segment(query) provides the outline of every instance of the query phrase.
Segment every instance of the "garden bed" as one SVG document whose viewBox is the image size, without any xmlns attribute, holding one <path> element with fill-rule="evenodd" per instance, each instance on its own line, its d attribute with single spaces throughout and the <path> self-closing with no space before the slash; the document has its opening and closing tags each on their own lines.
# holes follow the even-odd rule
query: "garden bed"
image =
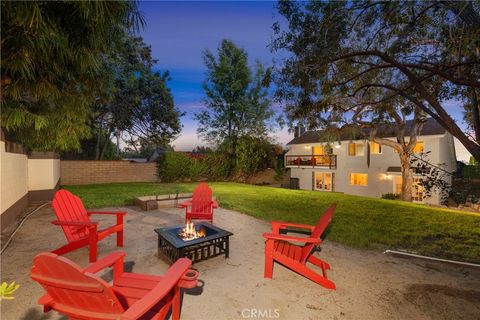
<svg viewBox="0 0 480 320">
<path fill-rule="evenodd" d="M 192 193 L 177 193 L 175 194 L 158 195 L 150 196 L 146 196 L 136 197 L 134 200 L 134 204 L 139 207 L 144 211 L 153 210 L 160 208 L 177 207 L 180 202 L 191 200 Z"/>
</svg>

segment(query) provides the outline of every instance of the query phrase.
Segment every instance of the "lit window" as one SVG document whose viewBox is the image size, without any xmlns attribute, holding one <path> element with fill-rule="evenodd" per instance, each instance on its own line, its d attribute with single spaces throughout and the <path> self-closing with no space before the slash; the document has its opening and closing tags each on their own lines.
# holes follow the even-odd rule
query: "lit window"
<svg viewBox="0 0 480 320">
<path fill-rule="evenodd" d="M 370 142 L 370 153 L 373 154 L 381 154 L 382 152 L 382 148 L 381 144 L 379 144 L 374 142 Z"/>
<path fill-rule="evenodd" d="M 419 142 L 418 141 L 413 149 L 413 152 L 416 153 L 423 153 L 424 151 L 424 142 L 420 141 Z"/>
<path fill-rule="evenodd" d="M 355 143 L 349 143 L 348 148 L 348 155 L 351 156 L 355 156 L 356 154 L 356 152 Z"/>
<path fill-rule="evenodd" d="M 425 149 L 424 143 L 423 141 L 419 141 L 419 143 L 418 141 L 412 151 L 414 153 L 423 153 Z M 399 153 L 398 152 L 395 148 L 394 151 L 395 153 Z"/>
<path fill-rule="evenodd" d="M 356 173 L 351 173 L 350 176 L 350 185 L 364 186 L 368 186 L 368 174 Z"/>
<path fill-rule="evenodd" d="M 313 155 L 324 155 L 326 154 L 324 146 L 314 146 L 313 145 L 312 150 Z"/>
<path fill-rule="evenodd" d="M 395 192 L 393 193 L 400 195 L 402 191 L 402 176 L 395 176 L 395 181 L 394 179 L 395 187 Z"/>
<path fill-rule="evenodd" d="M 349 143 L 348 148 L 348 155 L 351 156 L 363 156 L 364 154 L 364 152 L 363 143 Z"/>
</svg>

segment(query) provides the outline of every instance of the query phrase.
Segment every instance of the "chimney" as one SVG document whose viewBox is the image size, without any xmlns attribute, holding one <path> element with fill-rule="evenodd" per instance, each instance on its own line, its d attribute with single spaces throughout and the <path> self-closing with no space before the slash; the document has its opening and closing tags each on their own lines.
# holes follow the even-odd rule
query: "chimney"
<svg viewBox="0 0 480 320">
<path fill-rule="evenodd" d="M 301 136 L 306 132 L 306 128 L 303 126 L 299 126 L 299 136 Z"/>
<path fill-rule="evenodd" d="M 305 127 L 301 125 L 299 125 L 294 127 L 294 138 L 296 138 L 304 134 L 305 132 Z"/>
</svg>

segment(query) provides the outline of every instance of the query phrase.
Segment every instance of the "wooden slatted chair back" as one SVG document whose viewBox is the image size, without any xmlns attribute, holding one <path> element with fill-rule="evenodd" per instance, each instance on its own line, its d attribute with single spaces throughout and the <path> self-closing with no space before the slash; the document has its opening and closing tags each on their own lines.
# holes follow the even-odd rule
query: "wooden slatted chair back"
<svg viewBox="0 0 480 320">
<path fill-rule="evenodd" d="M 212 200 L 213 195 L 212 191 L 209 186 L 205 183 L 200 183 L 198 187 L 194 190 L 192 198 L 192 213 L 212 213 Z"/>
<path fill-rule="evenodd" d="M 329 207 L 321 217 L 317 223 L 311 234 L 310 238 L 320 238 L 331 221 L 333 217 L 334 213 L 336 209 L 336 204 L 334 203 Z M 312 251 L 315 245 L 313 244 L 305 244 L 302 249 L 301 263 L 305 263 Z"/>
<path fill-rule="evenodd" d="M 84 206 L 80 198 L 66 190 L 61 190 L 57 191 L 53 200 L 52 205 L 54 211 L 59 221 L 90 222 L 90 219 Z M 70 226 L 61 226 L 68 241 L 71 242 L 79 239 L 88 236 L 88 229 Z"/>
<path fill-rule="evenodd" d="M 51 298 L 53 302 L 54 309 L 61 312 L 77 318 L 76 316 L 83 319 L 94 318 L 101 318 L 102 313 L 107 318 L 113 318 L 112 315 L 121 314 L 125 311 L 117 297 L 107 283 L 96 275 L 89 273 L 83 273 L 80 267 L 69 260 L 60 256 L 50 253 L 40 253 L 34 259 L 34 263 L 30 274 L 32 279 L 36 281 L 44 288 Z"/>
</svg>

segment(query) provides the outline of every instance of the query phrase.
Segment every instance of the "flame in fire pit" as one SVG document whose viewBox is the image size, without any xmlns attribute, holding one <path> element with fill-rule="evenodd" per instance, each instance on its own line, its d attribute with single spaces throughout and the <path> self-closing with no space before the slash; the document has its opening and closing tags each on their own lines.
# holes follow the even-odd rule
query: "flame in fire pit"
<svg viewBox="0 0 480 320">
<path fill-rule="evenodd" d="M 193 222 L 189 221 L 184 228 L 180 230 L 179 234 L 178 234 L 181 239 L 185 241 L 188 241 L 204 237 L 206 236 L 206 232 L 204 227 L 202 227 L 197 231 Z"/>
</svg>

